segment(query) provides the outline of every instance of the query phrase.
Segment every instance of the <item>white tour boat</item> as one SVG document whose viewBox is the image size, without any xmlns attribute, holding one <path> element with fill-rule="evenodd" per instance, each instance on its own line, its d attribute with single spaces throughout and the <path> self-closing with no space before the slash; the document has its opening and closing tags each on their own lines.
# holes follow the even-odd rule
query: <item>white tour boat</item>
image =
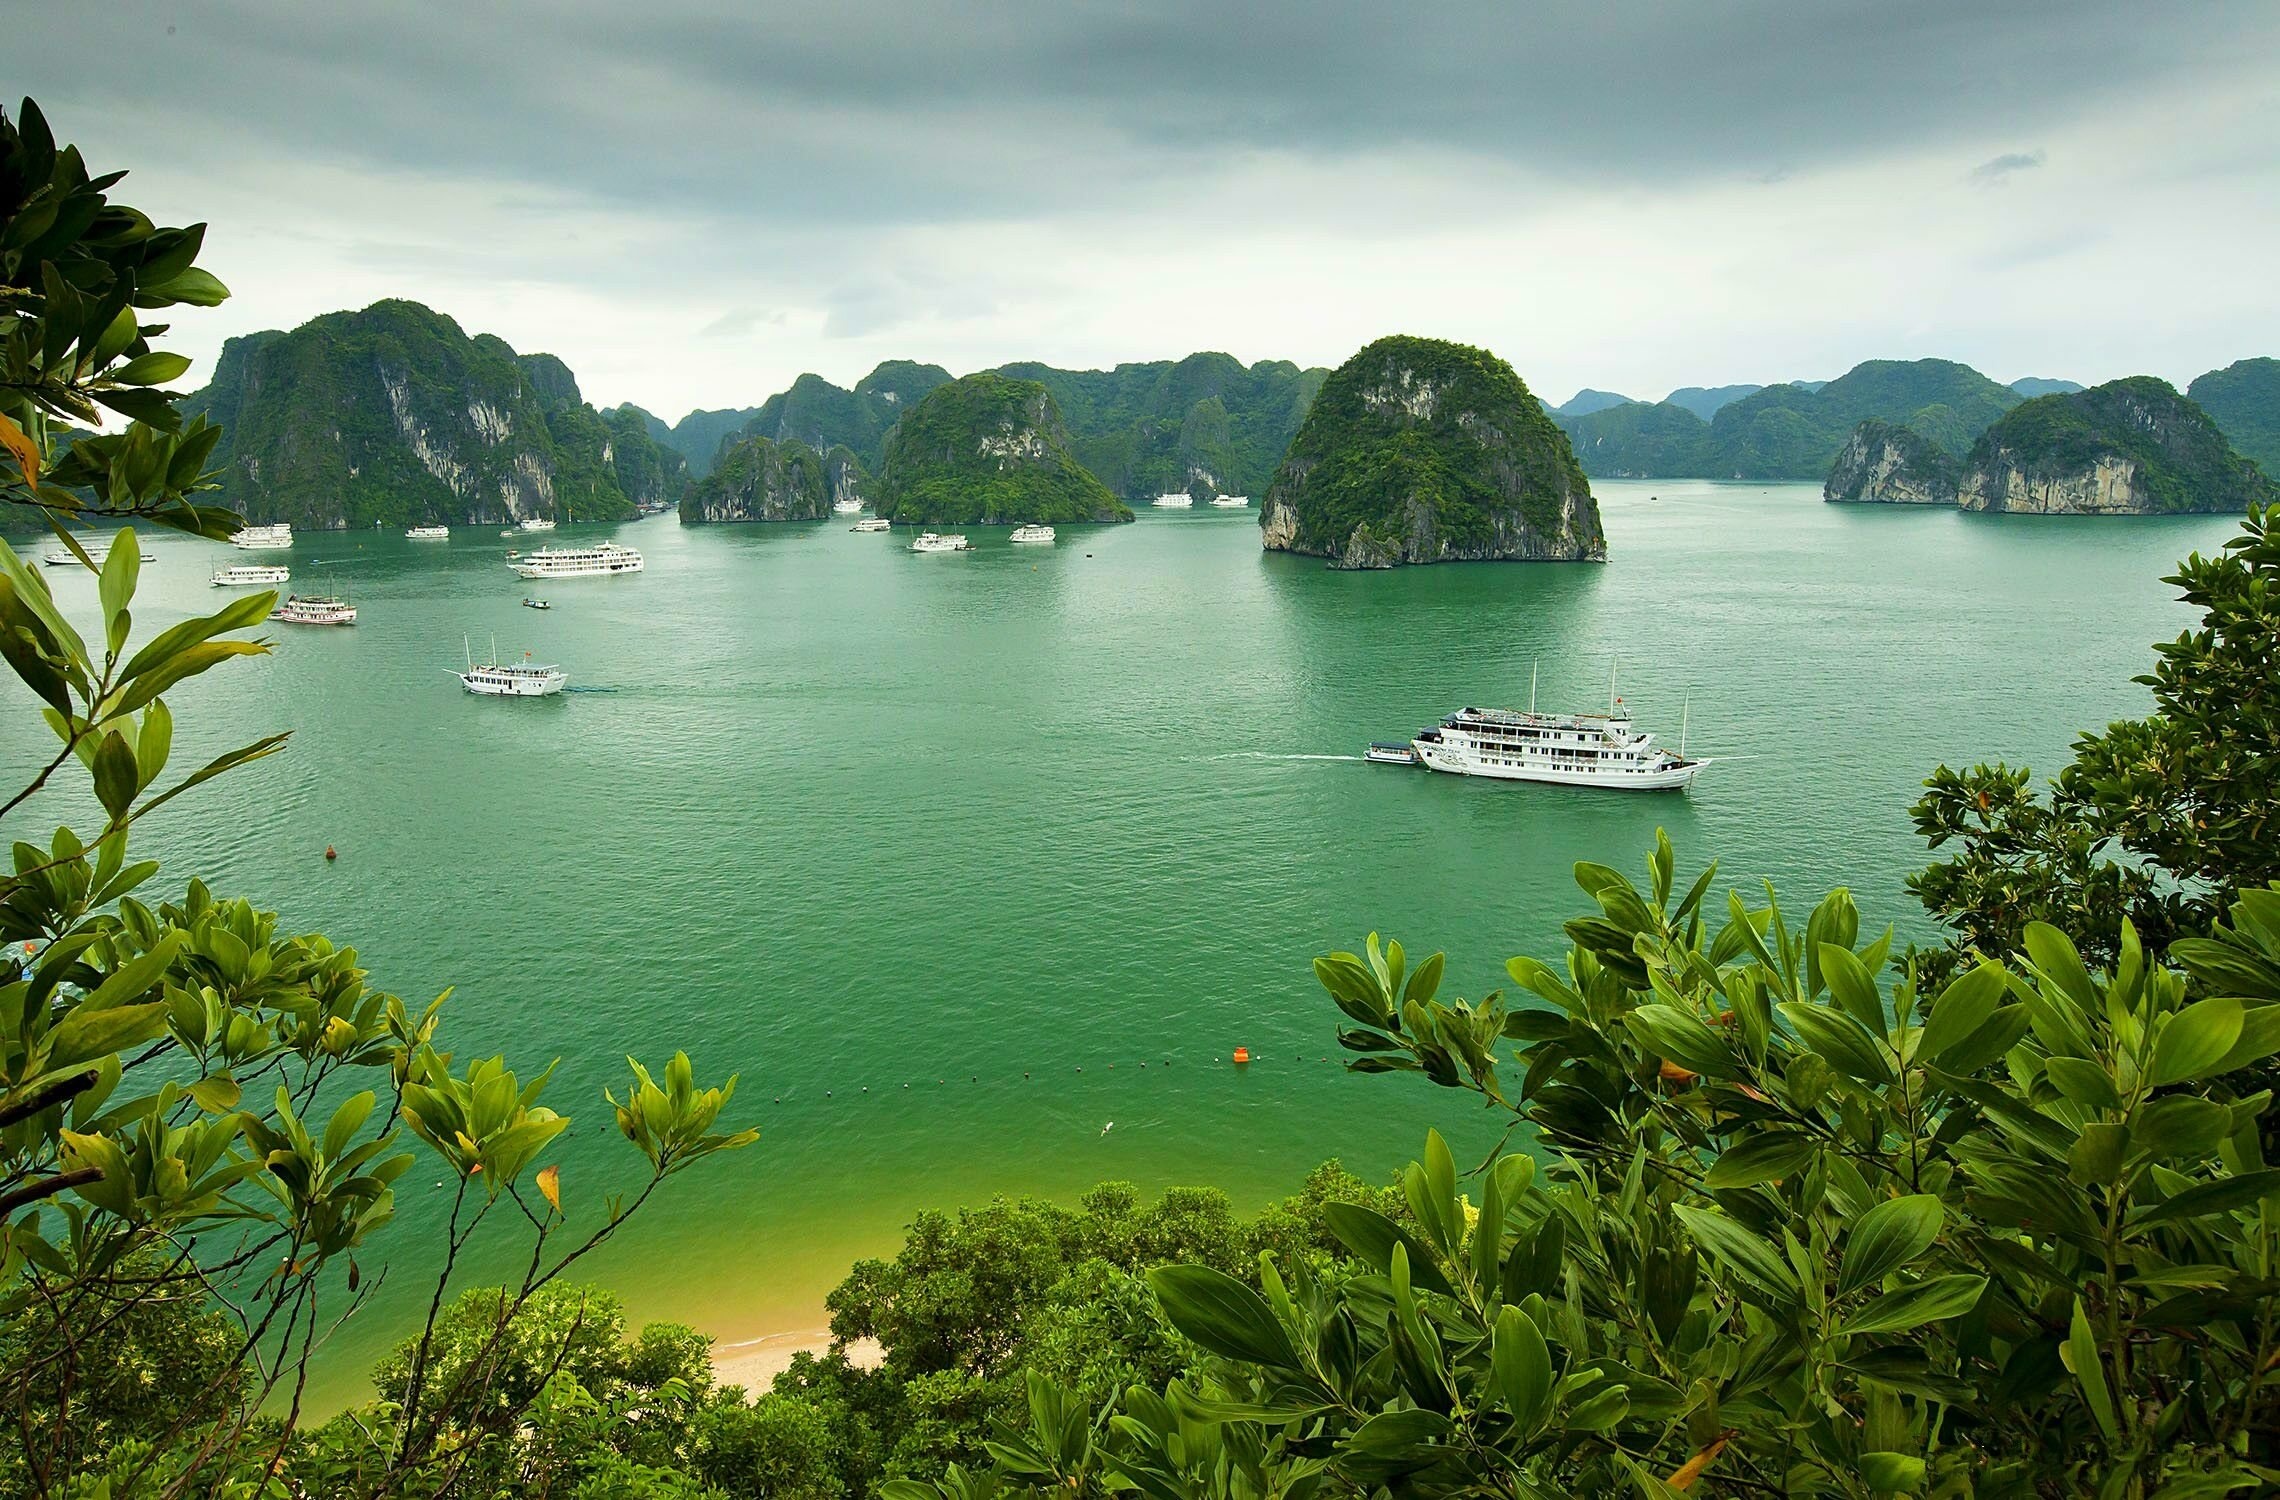
<svg viewBox="0 0 2280 1500">
<path fill-rule="evenodd" d="M 412 540 L 447 540 L 450 533 L 449 525 L 416 525 L 406 530 L 405 537 Z"/>
<path fill-rule="evenodd" d="M 1010 534 L 1009 541 L 1016 544 L 1053 544 L 1056 540 L 1056 530 L 1050 525 L 1033 523 L 1019 526 Z"/>
<path fill-rule="evenodd" d="M 835 501 L 832 508 L 835 514 L 848 515 L 856 515 L 860 513 L 865 503 L 859 499 L 850 498 Z"/>
<path fill-rule="evenodd" d="M 517 697 L 549 696 L 563 692 L 568 676 L 558 665 L 533 663 L 527 652 L 523 661 L 501 664 L 496 660 L 496 644 L 494 639 L 491 660 L 484 664 L 474 664 L 469 649 L 465 671 L 452 671 L 469 693 L 486 696 Z"/>
<path fill-rule="evenodd" d="M 65 548 L 50 548 L 42 554 L 42 562 L 49 567 L 73 566 L 79 560 Z"/>
<path fill-rule="evenodd" d="M 1249 504 L 1249 497 L 1243 495 L 1233 496 L 1223 495 L 1214 498 L 1211 502 L 1213 506 L 1221 508 L 1247 508 Z"/>
<path fill-rule="evenodd" d="M 644 561 L 640 551 L 606 541 L 592 546 L 570 548 L 541 547 L 508 564 L 521 576 L 533 579 L 615 575 L 643 571 Z"/>
<path fill-rule="evenodd" d="M 339 626 L 353 625 L 357 617 L 357 609 L 344 598 L 290 595 L 272 613 L 271 618 L 286 623 Z"/>
<path fill-rule="evenodd" d="M 1152 502 L 1154 506 L 1162 508 L 1190 508 L 1194 504 L 1192 495 L 1184 492 L 1162 493 Z"/>
<path fill-rule="evenodd" d="M 246 587 L 279 585 L 289 581 L 289 570 L 281 566 L 257 565 L 236 565 L 216 570 L 210 581 L 214 587 Z"/>
<path fill-rule="evenodd" d="M 1493 778 L 1635 790 L 1685 789 L 1709 760 L 1685 755 L 1683 718 L 1681 749 L 1676 753 L 1655 744 L 1653 734 L 1637 732 L 1621 699 L 1614 695 L 1611 673 L 1609 711 L 1605 714 L 1539 715 L 1532 706 L 1525 712 L 1467 707 L 1420 732 L 1410 744 L 1428 770 Z"/>
<path fill-rule="evenodd" d="M 518 528 L 524 532 L 551 532 L 557 529 L 557 522 L 552 518 L 532 517 L 521 521 Z"/>
<path fill-rule="evenodd" d="M 921 534 L 912 545 L 911 551 L 921 553 L 970 551 L 970 543 L 964 534 L 941 534 L 927 532 Z"/>
<path fill-rule="evenodd" d="M 888 519 L 877 517 L 869 517 L 858 521 L 850 530 L 860 533 L 884 532 L 890 530 L 892 524 Z"/>
<path fill-rule="evenodd" d="M 292 527 L 287 522 L 242 527 L 229 538 L 232 544 L 243 549 L 260 550 L 290 548 L 293 544 Z"/>
<path fill-rule="evenodd" d="M 1401 742 L 1371 742 L 1366 749 L 1364 759 L 1372 763 L 1401 765 L 1414 767 L 1420 763 L 1417 751 L 1409 744 Z"/>
</svg>

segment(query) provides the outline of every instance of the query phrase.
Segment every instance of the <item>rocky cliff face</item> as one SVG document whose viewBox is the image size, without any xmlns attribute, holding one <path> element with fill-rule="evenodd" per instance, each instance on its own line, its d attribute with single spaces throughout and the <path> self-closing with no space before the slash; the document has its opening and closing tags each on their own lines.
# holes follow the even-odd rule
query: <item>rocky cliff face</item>
<svg viewBox="0 0 2280 1500">
<path fill-rule="evenodd" d="M 1392 336 L 1371 344 L 1330 375 L 1301 425 L 1260 509 L 1264 547 L 1327 557 L 1332 567 L 1365 568 L 1461 560 L 1605 560 L 1606 550 L 1597 505 L 1566 441 L 1509 365 L 1486 351 L 1434 340 Z"/>
<path fill-rule="evenodd" d="M 1939 505 L 1956 505 L 1961 467 L 1953 455 L 1916 431 L 1871 418 L 1857 425 L 1824 481 L 1825 501 Z"/>
<path fill-rule="evenodd" d="M 573 376 L 551 355 L 520 356 L 495 336 L 468 337 L 453 320 L 416 303 L 385 300 L 359 312 L 328 314 L 288 332 L 267 332 L 228 342 L 209 387 L 190 398 L 185 410 L 209 415 L 226 429 L 214 461 L 222 476 L 222 500 L 254 521 L 283 521 L 314 528 L 439 521 L 471 524 L 543 516 L 602 521 L 632 516 L 639 496 L 669 497 L 680 475 L 637 421 L 615 426 L 580 400 Z"/>
<path fill-rule="evenodd" d="M 2037 514 L 2132 514 L 2233 513 L 2280 497 L 2271 479 L 2233 450 L 2206 412 L 2156 377 L 2134 377 L 2076 392 L 2042 397 L 2020 404 L 1982 434 L 1965 463 L 1957 497 L 1964 509 Z"/>
<path fill-rule="evenodd" d="M 1066 425 L 1054 400 L 1041 384 L 986 373 L 969 376 L 936 388 L 903 417 L 894 434 L 871 497 L 875 514 L 905 523 L 927 525 L 1054 523 L 1130 521 L 1133 513 L 1071 455 Z"/>
<path fill-rule="evenodd" d="M 824 457 L 797 440 L 773 441 L 760 437 L 745 437 L 726 449 L 707 476 L 691 484 L 680 503 L 679 514 L 684 523 L 738 521 L 799 521 L 820 519 L 830 514 L 831 494 Z"/>
<path fill-rule="evenodd" d="M 831 502 L 836 504 L 847 501 L 868 502 L 870 478 L 859 456 L 844 445 L 836 445 L 823 456 Z"/>
</svg>

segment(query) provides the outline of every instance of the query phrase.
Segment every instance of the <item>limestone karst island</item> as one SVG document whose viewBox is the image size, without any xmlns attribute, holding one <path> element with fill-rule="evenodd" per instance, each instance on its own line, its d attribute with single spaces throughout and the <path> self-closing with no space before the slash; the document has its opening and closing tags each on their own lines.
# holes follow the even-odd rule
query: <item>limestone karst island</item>
<svg viewBox="0 0 2280 1500">
<path fill-rule="evenodd" d="M 892 4 L 374 7 L 26 5 L 0 37 L 0 1409 L 0 1500 L 2210 1500 L 2280 1494 L 2280 1009 L 2280 12 L 2269 6 L 1445 5 Z"/>
</svg>

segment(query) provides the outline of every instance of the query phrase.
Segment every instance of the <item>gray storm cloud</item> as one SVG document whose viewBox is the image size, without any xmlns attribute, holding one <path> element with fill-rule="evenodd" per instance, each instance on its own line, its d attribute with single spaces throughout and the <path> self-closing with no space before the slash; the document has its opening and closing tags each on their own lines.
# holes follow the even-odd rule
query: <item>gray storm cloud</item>
<svg viewBox="0 0 2280 1500">
<path fill-rule="evenodd" d="M 2129 346 L 2069 337 L 2067 313 L 2122 264 L 2172 252 L 2161 226 L 2213 213 L 2193 249 L 2269 237 L 2280 123 L 2280 6 L 2190 3 L 1776 0 L 1449 0 L 1424 7 L 1290 0 L 1006 4 L 975 0 L 699 5 L 683 0 L 494 0 L 481 4 L 126 3 L 32 8 L 10 21 L 6 85 L 33 96 L 100 167 L 131 167 L 130 202 L 215 221 L 210 242 L 241 298 L 185 333 L 193 344 L 392 293 L 432 300 L 468 324 L 563 352 L 595 386 L 661 405 L 749 403 L 808 367 L 851 381 L 872 358 L 903 354 L 965 368 L 1022 356 L 1097 363 L 1215 348 L 1325 362 L 1395 325 L 1508 345 L 1553 383 L 1646 387 L 1832 373 L 1858 357 L 1926 351 L 2050 370 L 2069 359 L 2142 368 L 2261 352 L 2280 335 L 2264 281 L 2204 267 L 2205 301 Z M 2029 258 L 2037 279 L 2023 293 L 1986 280 Z M 1989 218 L 1989 184 L 2016 220 Z"/>
</svg>

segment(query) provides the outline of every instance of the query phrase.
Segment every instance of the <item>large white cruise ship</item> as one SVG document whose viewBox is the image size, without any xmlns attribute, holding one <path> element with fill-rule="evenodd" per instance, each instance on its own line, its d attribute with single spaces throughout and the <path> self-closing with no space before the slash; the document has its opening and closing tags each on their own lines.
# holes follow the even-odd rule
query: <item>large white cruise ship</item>
<svg viewBox="0 0 2280 1500">
<path fill-rule="evenodd" d="M 212 574 L 210 582 L 214 587 L 243 587 L 275 585 L 289 582 L 289 569 L 279 566 L 249 565 L 233 565 L 218 570 Z"/>
<path fill-rule="evenodd" d="M 527 533 L 548 532 L 554 531 L 557 527 L 556 521 L 550 518 L 534 517 L 520 521 L 519 530 Z"/>
<path fill-rule="evenodd" d="M 292 527 L 287 522 L 243 527 L 230 536 L 231 543 L 239 548 L 257 550 L 288 548 L 293 545 Z"/>
<path fill-rule="evenodd" d="M 1185 492 L 1166 492 L 1158 495 L 1152 503 L 1157 508 L 1189 508 L 1193 506 L 1193 496 Z"/>
<path fill-rule="evenodd" d="M 1684 789 L 1708 761 L 1657 747 L 1653 735 L 1634 731 L 1628 711 L 1618 699 L 1606 715 L 1557 715 L 1467 707 L 1424 730 L 1411 743 L 1421 762 L 1430 770 L 1483 777 L 1636 790 Z"/>
<path fill-rule="evenodd" d="M 404 534 L 407 539 L 418 540 L 448 540 L 450 528 L 445 524 L 430 524 L 409 527 Z"/>
<path fill-rule="evenodd" d="M 590 546 L 570 548 L 542 547 L 515 560 L 509 564 L 521 577 L 535 579 L 609 575 L 641 572 L 644 566 L 642 553 L 615 543 L 605 542 Z"/>
</svg>

